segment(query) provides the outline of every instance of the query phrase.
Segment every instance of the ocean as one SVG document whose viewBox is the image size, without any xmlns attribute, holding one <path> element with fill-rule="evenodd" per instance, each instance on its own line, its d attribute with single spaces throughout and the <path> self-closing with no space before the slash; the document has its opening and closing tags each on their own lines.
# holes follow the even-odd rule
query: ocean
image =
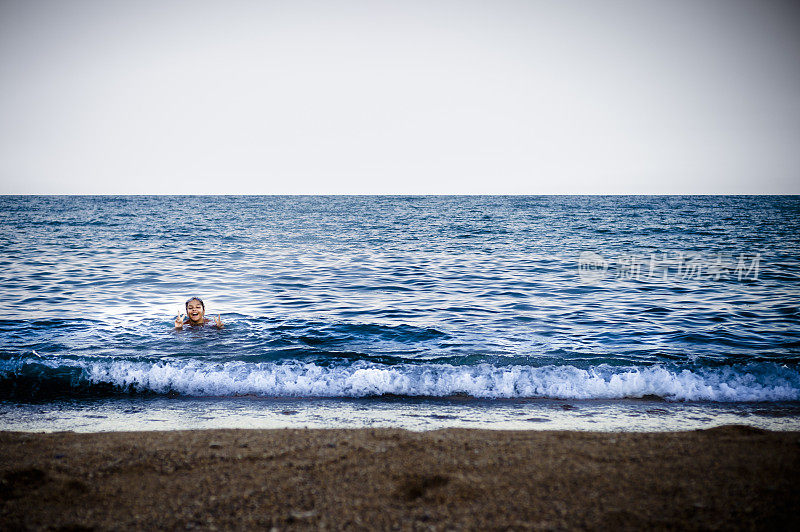
<svg viewBox="0 0 800 532">
<path fill-rule="evenodd" d="M 4 196 L 0 206 L 0 430 L 78 431 L 301 427 L 400 427 L 418 431 L 447 427 L 648 431 L 697 429 L 733 423 L 777 430 L 800 430 L 800 197 L 784 196 Z M 189 297 L 202 298 L 209 318 L 220 315 L 225 327 L 174 329 L 173 322 Z"/>
</svg>

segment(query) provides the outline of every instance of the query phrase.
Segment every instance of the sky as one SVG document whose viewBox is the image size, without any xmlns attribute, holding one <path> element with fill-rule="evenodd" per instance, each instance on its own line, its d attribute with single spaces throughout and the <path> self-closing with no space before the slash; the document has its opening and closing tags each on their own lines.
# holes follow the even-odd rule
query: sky
<svg viewBox="0 0 800 532">
<path fill-rule="evenodd" d="M 0 194 L 799 194 L 800 183 L 800 3 L 770 0 L 686 0 L 652 1 L 577 0 L 227 1 L 1 0 L 0 5 Z"/>
</svg>

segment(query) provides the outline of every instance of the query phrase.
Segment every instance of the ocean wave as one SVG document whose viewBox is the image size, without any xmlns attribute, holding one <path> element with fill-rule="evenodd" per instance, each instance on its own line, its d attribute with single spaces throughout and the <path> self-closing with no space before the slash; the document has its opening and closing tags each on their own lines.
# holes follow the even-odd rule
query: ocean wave
<svg viewBox="0 0 800 532">
<path fill-rule="evenodd" d="M 442 397 L 462 395 L 485 399 L 549 398 L 560 399 L 615 399 L 657 396 L 670 401 L 701 401 L 724 402 L 751 401 L 800 401 L 800 370 L 771 362 L 692 369 L 658 365 L 625 367 L 601 365 L 585 369 L 569 365 L 529 366 L 497 366 L 490 364 L 455 366 L 447 364 L 402 364 L 389 366 L 362 361 L 347 365 L 327 366 L 293 361 L 260 363 L 237 361 L 215 363 L 193 360 L 138 361 L 105 359 L 70 359 L 54 358 L 30 358 L 0 361 L 0 397 L 16 397 L 49 393 L 92 392 L 175 394 L 190 396 L 228 396 L 247 395 L 271 397 L 362 397 L 386 395 L 417 397 Z"/>
</svg>

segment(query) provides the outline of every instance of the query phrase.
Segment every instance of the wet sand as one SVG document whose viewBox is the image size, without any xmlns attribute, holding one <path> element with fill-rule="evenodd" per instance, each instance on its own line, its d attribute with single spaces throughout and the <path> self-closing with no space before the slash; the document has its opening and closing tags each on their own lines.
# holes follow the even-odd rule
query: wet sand
<svg viewBox="0 0 800 532">
<path fill-rule="evenodd" d="M 67 433 L 44 434 L 0 432 L 0 529 L 97 530 L 189 529 L 442 530 L 659 529 L 799 529 L 800 432 L 769 432 L 746 427 L 731 426 L 702 431 L 667 433 L 615 433 L 508 431 L 452 429 L 418 433 L 395 429 L 323 430 L 225 430 L 87 434 Z"/>
</svg>

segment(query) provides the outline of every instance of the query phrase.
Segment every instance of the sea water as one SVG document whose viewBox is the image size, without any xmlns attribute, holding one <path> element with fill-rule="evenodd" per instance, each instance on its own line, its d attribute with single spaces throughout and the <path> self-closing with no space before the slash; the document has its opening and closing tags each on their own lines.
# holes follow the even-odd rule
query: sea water
<svg viewBox="0 0 800 532">
<path fill-rule="evenodd" d="M 418 430 L 445 427 L 623 430 L 680 430 L 738 422 L 771 429 L 800 430 L 800 198 L 783 196 L 522 196 L 350 197 L 286 196 L 77 197 L 5 196 L 0 205 L 0 430 L 132 430 L 238 427 L 340 427 L 393 426 Z M 189 297 L 203 298 L 208 318 L 220 315 L 225 327 L 174 329 L 173 322 Z"/>
</svg>

